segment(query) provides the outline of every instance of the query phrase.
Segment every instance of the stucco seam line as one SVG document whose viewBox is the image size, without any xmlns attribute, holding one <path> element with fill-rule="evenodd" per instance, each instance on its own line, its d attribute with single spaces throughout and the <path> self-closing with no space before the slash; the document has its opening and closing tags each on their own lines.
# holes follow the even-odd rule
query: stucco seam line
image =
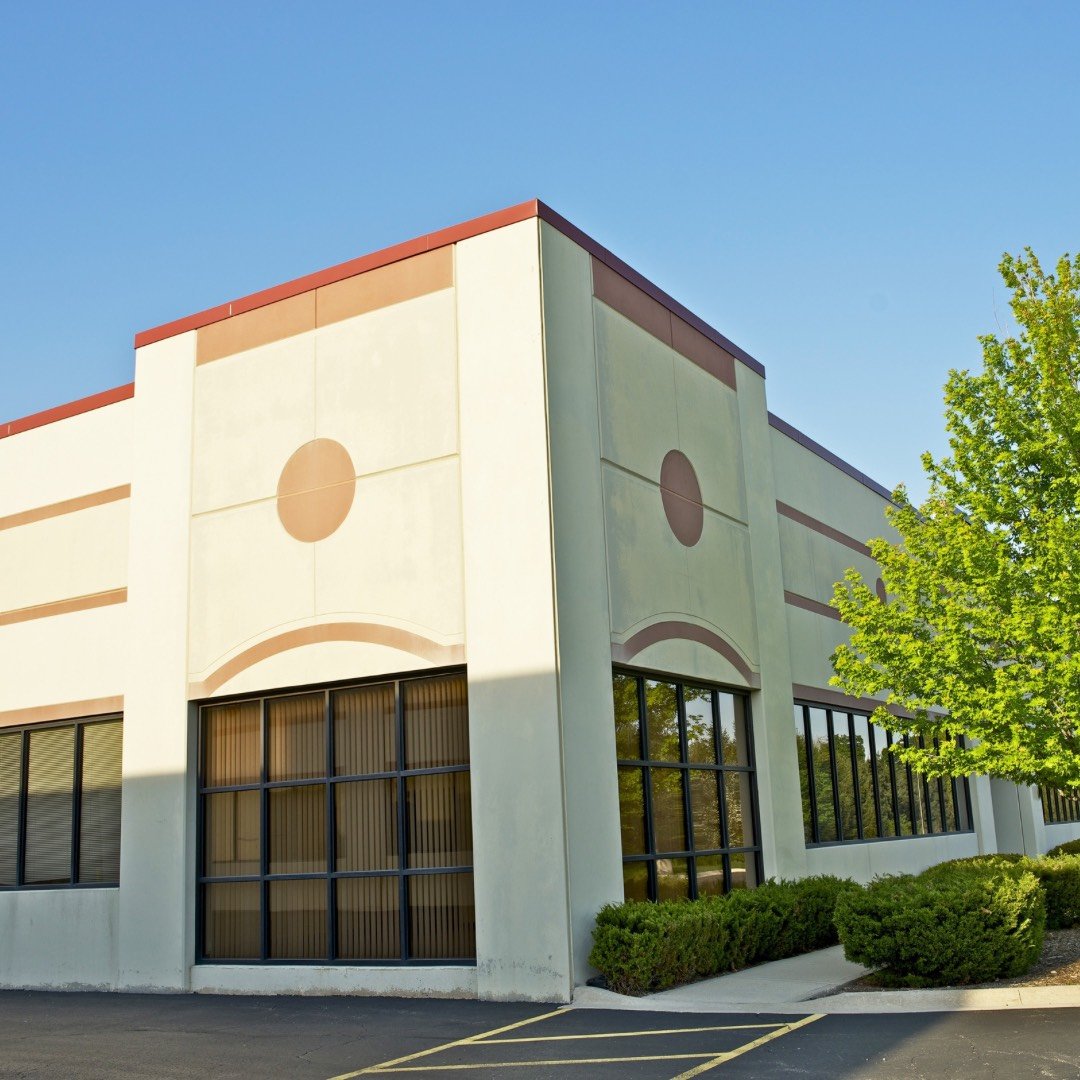
<svg viewBox="0 0 1080 1080">
<path fill-rule="evenodd" d="M 351 642 L 380 645 L 406 652 L 434 664 L 459 664 L 465 661 L 464 645 L 443 645 L 416 633 L 376 623 L 348 622 L 334 622 L 293 629 L 264 640 L 244 650 L 217 668 L 202 681 L 189 683 L 189 699 L 194 700 L 208 695 L 254 664 L 284 652 L 307 645 L 334 642 Z"/>
<path fill-rule="evenodd" d="M 685 358 L 735 391 L 736 385 L 733 356 L 677 315 L 661 302 L 640 289 L 594 256 L 593 261 L 593 293 L 594 297 Z"/>
<path fill-rule="evenodd" d="M 658 478 L 641 473 L 626 465 L 605 456 L 601 455 L 601 461 L 602 465 L 625 476 L 641 481 L 654 487 L 660 491 L 668 490 L 673 494 L 679 494 L 669 489 L 665 489 Z M 737 526 L 744 530 L 749 530 L 748 522 L 706 500 L 703 494 L 700 504 L 704 509 L 729 523 Z"/>
<path fill-rule="evenodd" d="M 129 483 L 111 488 L 37 507 L 6 516 L 0 517 L 0 531 L 34 523 L 40 521 L 130 498 L 131 490 Z"/>
<path fill-rule="evenodd" d="M 623 643 L 612 642 L 612 657 L 615 662 L 625 663 L 652 645 L 667 640 L 687 640 L 701 644 L 717 653 L 730 662 L 751 687 L 758 688 L 760 684 L 760 676 L 754 672 L 732 644 L 711 630 L 689 622 L 671 620 L 654 623 L 635 633 Z"/>
<path fill-rule="evenodd" d="M 903 717 L 911 717 L 910 712 L 887 704 L 882 700 L 863 697 L 856 698 L 831 689 L 796 683 L 792 685 L 792 697 L 810 704 L 868 713 L 869 714 L 884 705 L 890 713 Z"/>
<path fill-rule="evenodd" d="M 870 558 L 871 553 L 869 548 L 866 544 L 843 532 L 779 500 L 776 500 L 777 513 Z"/>
<path fill-rule="evenodd" d="M 97 716 L 120 713 L 124 710 L 124 698 L 121 694 L 114 696 L 22 708 L 0 712 L 0 727 L 21 726 L 60 720 Z"/>
<path fill-rule="evenodd" d="M 93 594 L 5 611 L 0 611 L 0 626 L 118 604 L 125 603 L 127 599 L 127 588 L 123 587 Z"/>
<path fill-rule="evenodd" d="M 785 603 L 841 622 L 841 617 L 839 613 L 827 604 L 785 589 L 784 595 Z"/>
<path fill-rule="evenodd" d="M 135 391 L 134 382 L 104 391 L 36 413 L 4 423 L 0 423 L 0 439 L 11 436 L 104 407 L 133 397 Z"/>
<path fill-rule="evenodd" d="M 236 313 L 198 329 L 196 364 L 201 365 L 387 307 L 453 287 L 451 247 L 447 246 L 304 291 L 247 311 Z"/>
</svg>

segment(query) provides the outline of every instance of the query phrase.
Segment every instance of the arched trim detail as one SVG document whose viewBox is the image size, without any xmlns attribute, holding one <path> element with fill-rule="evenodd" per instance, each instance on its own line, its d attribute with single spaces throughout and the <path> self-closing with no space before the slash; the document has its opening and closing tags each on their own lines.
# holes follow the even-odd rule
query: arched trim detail
<svg viewBox="0 0 1080 1080">
<path fill-rule="evenodd" d="M 666 640 L 688 640 L 704 645 L 732 664 L 750 687 L 760 688 L 760 677 L 750 667 L 733 645 L 716 633 L 704 627 L 685 621 L 669 620 L 655 623 L 637 632 L 622 644 L 612 643 L 612 655 L 615 662 L 627 663 L 635 656 L 650 646 Z"/>
</svg>

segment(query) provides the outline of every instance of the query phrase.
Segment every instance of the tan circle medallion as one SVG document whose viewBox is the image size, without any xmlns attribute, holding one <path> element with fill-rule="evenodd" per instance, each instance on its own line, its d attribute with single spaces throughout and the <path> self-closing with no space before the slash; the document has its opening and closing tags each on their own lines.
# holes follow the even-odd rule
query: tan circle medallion
<svg viewBox="0 0 1080 1080">
<path fill-rule="evenodd" d="M 310 543 L 326 538 L 338 529 L 349 513 L 355 494 L 355 468 L 345 447 L 331 439 L 314 439 L 295 451 L 282 469 L 277 488 L 277 509 L 282 525 L 291 536 L 300 541 Z"/>
<path fill-rule="evenodd" d="M 694 468 L 688 458 L 678 450 L 670 450 L 662 462 L 660 478 L 663 506 L 668 523 L 677 539 L 685 546 L 694 547 L 702 535 L 704 517 L 700 488 Z"/>
</svg>

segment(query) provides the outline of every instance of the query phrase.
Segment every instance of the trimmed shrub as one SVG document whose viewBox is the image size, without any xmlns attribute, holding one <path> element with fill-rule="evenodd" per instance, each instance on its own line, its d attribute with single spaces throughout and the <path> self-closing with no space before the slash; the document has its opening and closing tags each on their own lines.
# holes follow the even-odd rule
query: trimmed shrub
<svg viewBox="0 0 1080 1080">
<path fill-rule="evenodd" d="M 890 984 L 904 986 L 930 986 L 963 984 L 1017 976 L 1028 970 L 1041 953 L 1045 926 L 1044 894 L 1035 876 L 1018 865 L 1000 861 L 995 865 L 941 864 L 918 876 L 902 875 L 877 878 L 863 889 L 842 894 L 838 899 L 835 920 L 847 958 L 881 971 Z"/>
<path fill-rule="evenodd" d="M 710 977 L 767 960 L 782 958 L 837 943 L 833 914 L 838 896 L 859 887 L 850 881 L 820 875 L 795 882 L 767 882 L 757 888 L 694 901 L 660 902 L 629 901 L 607 906 L 598 912 L 590 961 L 605 977 L 610 988 L 618 992 L 637 995 L 666 989 L 700 978 Z"/>
<path fill-rule="evenodd" d="M 1047 857 L 1057 857 L 1063 855 L 1080 855 L 1080 839 L 1065 842 L 1052 848 L 1046 853 Z"/>
<path fill-rule="evenodd" d="M 1080 855 L 1059 854 L 1055 857 L 1045 856 L 1033 859 L 1019 854 L 1000 853 L 950 861 L 931 868 L 924 874 L 930 874 L 944 867 L 957 866 L 1012 866 L 1031 873 L 1036 877 L 1044 892 L 1046 911 L 1046 928 L 1052 930 L 1069 928 L 1080 924 Z"/>
</svg>

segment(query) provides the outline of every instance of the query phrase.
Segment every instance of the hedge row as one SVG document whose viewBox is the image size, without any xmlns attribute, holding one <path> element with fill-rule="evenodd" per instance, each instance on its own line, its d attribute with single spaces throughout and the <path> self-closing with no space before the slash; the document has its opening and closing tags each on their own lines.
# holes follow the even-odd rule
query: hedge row
<svg viewBox="0 0 1080 1080">
<path fill-rule="evenodd" d="M 1047 853 L 1047 857 L 1055 857 L 1063 855 L 1080 855 L 1080 839 L 1064 842 L 1051 849 Z"/>
<path fill-rule="evenodd" d="M 901 875 L 879 877 L 866 886 L 839 896 L 836 911 L 836 923 L 847 958 L 877 970 L 888 984 L 900 986 L 956 985 L 1017 976 L 1028 970 L 1041 953 L 1046 922 L 1045 894 L 1036 875 L 1019 861 L 995 857 L 956 861 L 935 866 L 917 876 Z"/>
<path fill-rule="evenodd" d="M 605 906 L 598 914 L 589 962 L 605 976 L 609 988 L 619 993 L 641 995 L 743 968 L 763 961 L 779 959 L 835 944 L 838 940 L 833 915 L 839 897 L 860 888 L 852 881 L 819 875 L 795 881 L 767 882 L 759 887 L 692 901 L 653 902 L 633 901 Z"/>
</svg>

